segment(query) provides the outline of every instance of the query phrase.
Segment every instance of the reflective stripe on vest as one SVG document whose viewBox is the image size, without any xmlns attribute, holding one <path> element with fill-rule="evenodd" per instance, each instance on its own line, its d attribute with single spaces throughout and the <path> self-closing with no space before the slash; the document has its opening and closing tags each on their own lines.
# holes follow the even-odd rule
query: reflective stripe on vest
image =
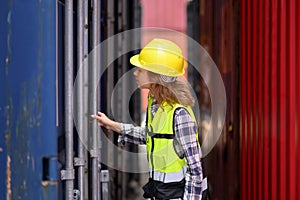
<svg viewBox="0 0 300 200">
<path fill-rule="evenodd" d="M 165 183 L 174 182 L 178 182 L 182 180 L 185 176 L 187 169 L 186 164 L 181 170 L 177 172 L 173 172 L 165 173 L 158 171 L 154 171 L 154 173 L 150 173 L 150 177 L 157 181 L 160 181 Z"/>
</svg>

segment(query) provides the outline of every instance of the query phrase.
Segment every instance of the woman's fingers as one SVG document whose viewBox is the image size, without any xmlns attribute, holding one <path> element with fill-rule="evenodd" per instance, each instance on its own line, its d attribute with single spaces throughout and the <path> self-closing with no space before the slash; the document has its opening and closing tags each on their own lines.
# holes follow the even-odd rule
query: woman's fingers
<svg viewBox="0 0 300 200">
<path fill-rule="evenodd" d="M 98 126 L 104 126 L 104 125 L 101 121 L 101 117 L 100 117 L 96 115 L 91 115 L 92 118 L 97 120 L 98 122 Z"/>
<path fill-rule="evenodd" d="M 107 119 L 106 115 L 105 114 L 101 112 L 97 112 L 97 114 L 95 114 L 91 115 L 92 118 L 97 120 L 98 122 L 98 126 L 106 126 L 108 122 Z"/>
<path fill-rule="evenodd" d="M 96 115 L 91 115 L 92 118 L 98 120 L 102 119 L 99 117 L 101 116 Z"/>
<path fill-rule="evenodd" d="M 100 112 L 99 112 L 96 114 L 100 117 L 106 117 L 106 115 L 104 113 Z"/>
<path fill-rule="evenodd" d="M 107 129 L 115 131 L 119 133 L 121 133 L 120 123 L 118 123 L 114 121 L 107 117 L 104 113 L 100 112 L 96 112 L 98 113 L 96 114 L 91 115 L 92 118 L 97 120 L 97 122 L 98 126 L 102 126 L 106 128 Z"/>
</svg>

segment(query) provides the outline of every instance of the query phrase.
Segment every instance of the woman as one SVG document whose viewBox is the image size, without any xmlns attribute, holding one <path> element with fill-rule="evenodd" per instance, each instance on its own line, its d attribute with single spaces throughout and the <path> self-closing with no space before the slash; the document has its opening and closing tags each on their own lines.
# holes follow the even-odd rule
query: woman
<svg viewBox="0 0 300 200">
<path fill-rule="evenodd" d="M 104 114 L 100 112 L 96 115 L 91 116 L 98 121 L 98 125 L 114 131 L 120 133 L 119 142 L 129 142 L 137 144 L 146 144 L 150 173 L 149 181 L 144 187 L 144 198 L 161 199 L 201 199 L 203 190 L 202 186 L 203 174 L 201 164 L 201 152 L 197 137 L 197 124 L 191 107 L 195 102 L 190 92 L 188 84 L 182 81 L 177 80 L 177 77 L 184 74 L 184 60 L 181 49 L 174 43 L 168 40 L 162 39 L 154 39 L 146 45 L 139 54 L 132 57 L 129 62 L 137 67 L 134 73 L 138 87 L 141 89 L 149 89 L 146 127 L 136 127 L 131 124 L 126 124 L 117 122 L 110 119 Z"/>
</svg>

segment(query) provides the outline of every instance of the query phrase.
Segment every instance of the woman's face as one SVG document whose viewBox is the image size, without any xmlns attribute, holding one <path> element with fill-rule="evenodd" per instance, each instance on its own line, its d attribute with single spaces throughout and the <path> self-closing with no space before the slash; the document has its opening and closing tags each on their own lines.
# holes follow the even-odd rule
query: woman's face
<svg viewBox="0 0 300 200">
<path fill-rule="evenodd" d="M 141 68 L 137 67 L 135 71 L 134 70 L 134 74 L 136 78 L 136 82 L 139 88 L 142 89 L 150 89 L 150 85 L 151 85 L 149 77 L 147 70 L 145 70 Z"/>
</svg>

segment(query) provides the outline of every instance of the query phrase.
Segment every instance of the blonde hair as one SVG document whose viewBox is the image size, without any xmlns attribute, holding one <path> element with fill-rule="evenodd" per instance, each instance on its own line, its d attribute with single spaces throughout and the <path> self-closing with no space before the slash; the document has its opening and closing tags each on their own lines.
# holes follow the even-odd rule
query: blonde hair
<svg viewBox="0 0 300 200">
<path fill-rule="evenodd" d="M 170 83 L 167 83 L 162 80 L 160 75 L 152 72 L 148 71 L 149 78 L 151 82 L 150 92 L 153 94 L 155 99 L 157 100 L 158 104 L 162 104 L 164 102 L 169 103 L 167 104 L 172 105 L 176 103 L 180 104 L 184 106 L 193 106 L 195 101 L 190 91 L 190 85 L 186 82 L 178 80 L 175 81 Z"/>
</svg>

